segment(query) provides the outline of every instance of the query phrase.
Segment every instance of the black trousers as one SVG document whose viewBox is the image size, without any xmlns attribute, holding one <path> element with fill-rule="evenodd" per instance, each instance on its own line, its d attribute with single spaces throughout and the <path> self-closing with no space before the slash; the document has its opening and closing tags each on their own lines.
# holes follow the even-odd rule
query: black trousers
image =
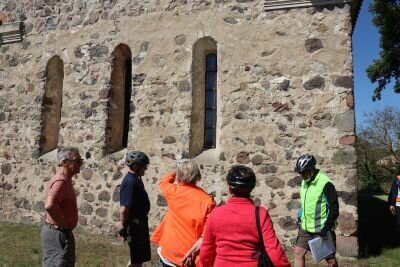
<svg viewBox="0 0 400 267">
<path fill-rule="evenodd" d="M 400 234 L 400 208 L 399 206 L 395 206 L 396 216 L 395 214 L 396 218 L 396 228 L 397 234 Z"/>
<path fill-rule="evenodd" d="M 127 230 L 129 235 L 127 239 L 128 243 L 130 249 L 131 263 L 141 263 L 146 262 L 151 260 L 151 252 L 149 235 L 148 220 L 147 216 L 139 219 L 134 219 L 128 226 Z"/>
</svg>

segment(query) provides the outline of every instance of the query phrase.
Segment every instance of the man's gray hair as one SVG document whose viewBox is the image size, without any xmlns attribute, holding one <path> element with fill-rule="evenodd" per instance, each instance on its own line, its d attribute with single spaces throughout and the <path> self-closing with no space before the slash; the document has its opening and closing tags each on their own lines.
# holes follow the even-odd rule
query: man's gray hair
<svg viewBox="0 0 400 267">
<path fill-rule="evenodd" d="M 70 159 L 71 155 L 75 154 L 79 154 L 79 149 L 75 147 L 64 147 L 59 150 L 58 153 L 57 157 L 60 165 L 63 163 L 61 162 L 67 159 Z"/>
<path fill-rule="evenodd" d="M 201 174 L 198 165 L 192 160 L 185 159 L 178 162 L 177 170 L 177 174 L 176 177 L 179 182 L 191 184 L 196 184 L 201 178 Z"/>
</svg>

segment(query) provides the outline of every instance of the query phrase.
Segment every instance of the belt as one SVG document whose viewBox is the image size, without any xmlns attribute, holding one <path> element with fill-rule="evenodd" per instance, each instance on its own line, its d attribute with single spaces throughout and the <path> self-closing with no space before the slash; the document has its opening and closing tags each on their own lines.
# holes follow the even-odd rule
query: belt
<svg viewBox="0 0 400 267">
<path fill-rule="evenodd" d="M 61 228 L 56 225 L 52 224 L 50 224 L 46 222 L 45 225 L 46 225 L 50 228 L 48 229 L 57 230 L 63 232 L 72 231 L 72 229 L 68 228 Z"/>
</svg>

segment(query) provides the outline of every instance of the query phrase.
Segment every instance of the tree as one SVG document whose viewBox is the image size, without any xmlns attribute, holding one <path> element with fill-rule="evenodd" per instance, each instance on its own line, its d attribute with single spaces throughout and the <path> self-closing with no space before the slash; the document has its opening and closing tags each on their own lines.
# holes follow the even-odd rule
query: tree
<svg viewBox="0 0 400 267">
<path fill-rule="evenodd" d="M 377 110 L 365 115 L 367 118 L 365 124 L 357 130 L 357 146 L 356 148 L 358 161 L 357 163 L 360 185 L 360 189 L 376 192 L 383 191 L 387 191 L 394 176 L 400 174 L 400 111 L 396 108 L 387 106 L 382 110 Z"/>
<path fill-rule="evenodd" d="M 374 89 L 373 101 L 381 100 L 381 91 L 392 81 L 394 81 L 394 90 L 396 93 L 400 93 L 400 0 L 375 0 L 371 4 L 369 8 L 374 15 L 373 22 L 378 29 L 381 35 L 380 42 L 381 51 L 380 52 L 380 58 L 374 60 L 372 64 L 366 70 L 369 78 L 373 83 L 377 82 L 378 86 Z"/>
</svg>

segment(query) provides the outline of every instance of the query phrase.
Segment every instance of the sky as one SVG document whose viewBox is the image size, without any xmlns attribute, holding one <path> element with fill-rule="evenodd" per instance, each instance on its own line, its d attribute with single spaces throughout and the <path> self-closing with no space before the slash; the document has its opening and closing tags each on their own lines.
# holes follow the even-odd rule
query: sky
<svg viewBox="0 0 400 267">
<path fill-rule="evenodd" d="M 389 87 L 382 91 L 382 96 L 380 101 L 372 102 L 372 95 L 376 84 L 372 84 L 368 78 L 365 70 L 373 61 L 375 59 L 379 57 L 380 48 L 379 45 L 380 36 L 377 28 L 372 23 L 373 16 L 369 11 L 369 5 L 374 0 L 364 0 L 360 12 L 353 35 L 353 50 L 354 84 L 354 91 L 356 123 L 357 128 L 365 123 L 365 113 L 369 113 L 375 110 L 381 110 L 386 106 L 392 106 L 399 107 L 400 103 L 400 94 L 394 93 L 393 86 Z"/>
</svg>

